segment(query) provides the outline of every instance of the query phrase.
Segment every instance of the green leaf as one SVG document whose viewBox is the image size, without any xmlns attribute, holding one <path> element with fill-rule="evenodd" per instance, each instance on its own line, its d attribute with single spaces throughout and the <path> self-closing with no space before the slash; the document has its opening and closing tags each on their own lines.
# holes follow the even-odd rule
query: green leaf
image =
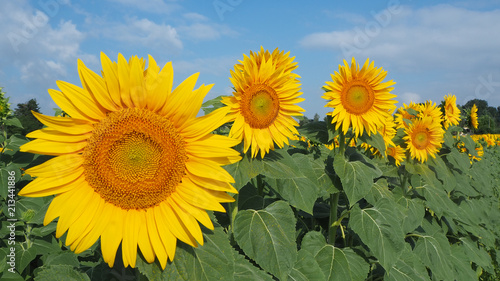
<svg viewBox="0 0 500 281">
<path fill-rule="evenodd" d="M 264 174 L 267 178 L 267 181 L 278 194 L 293 206 L 306 212 L 312 215 L 314 204 L 318 196 L 319 190 L 317 179 L 309 158 L 301 154 L 294 154 L 293 158 L 285 150 L 281 150 L 274 154 L 273 160 L 265 160 L 264 165 L 265 169 Z"/>
<path fill-rule="evenodd" d="M 368 246 L 375 257 L 377 258 L 384 269 L 389 270 L 398 260 L 404 248 L 405 243 L 404 238 L 404 234 L 401 227 L 401 215 L 394 201 L 382 197 L 372 208 L 360 209 L 358 205 L 354 206 L 351 212 L 349 224 L 354 232 L 358 234 L 364 244 Z"/>
<path fill-rule="evenodd" d="M 383 178 L 376 181 L 372 186 L 369 193 L 365 196 L 366 201 L 374 206 L 379 199 L 383 198 L 386 198 L 393 201 L 394 200 L 394 196 L 392 192 L 389 189 L 387 181 L 385 178 Z"/>
<path fill-rule="evenodd" d="M 340 249 L 326 243 L 325 237 L 319 232 L 312 231 L 305 235 L 302 241 L 302 249 L 310 252 L 319 266 L 324 276 L 324 280 L 335 281 L 350 281 L 365 280 L 369 271 L 369 266 L 362 257 L 355 253 L 352 249 L 348 248 Z"/>
<path fill-rule="evenodd" d="M 444 189 L 449 192 L 451 192 L 455 187 L 457 183 L 455 179 L 446 164 L 440 156 L 435 157 L 437 158 L 430 158 L 427 164 L 428 164 L 429 168 L 434 172 L 437 177 L 443 184 Z"/>
<path fill-rule="evenodd" d="M 40 269 L 40 270 L 36 272 L 34 280 L 37 281 L 48 281 L 61 280 L 84 281 L 90 281 L 90 278 L 85 274 L 74 269 L 73 266 L 67 265 L 54 265 L 52 266 L 44 267 Z"/>
<path fill-rule="evenodd" d="M 425 267 L 420 260 L 412 251 L 409 244 L 405 244 L 405 249 L 396 263 L 390 270 L 386 272 L 384 280 L 391 281 L 430 281 L 429 277 L 425 268 Z"/>
<path fill-rule="evenodd" d="M 459 239 L 462 242 L 462 246 L 459 248 L 462 250 L 463 254 L 467 261 L 473 262 L 478 265 L 490 272 L 493 273 L 492 262 L 491 258 L 483 247 L 479 248 L 476 242 L 472 241 L 471 237 L 463 237 Z"/>
<path fill-rule="evenodd" d="M 466 153 L 462 153 L 457 150 L 452 150 L 446 157 L 449 162 L 450 163 L 457 169 L 462 173 L 466 173 L 470 169 L 470 165 L 469 158 Z"/>
<path fill-rule="evenodd" d="M 464 252 L 460 245 L 455 244 L 451 246 L 451 254 L 449 258 L 451 266 L 453 267 L 455 275 L 455 280 L 478 280 L 476 273 L 472 268 L 468 256 Z"/>
<path fill-rule="evenodd" d="M 10 271 L 6 271 L 1 274 L 3 275 L 0 275 L 2 281 L 24 281 L 25 279 L 15 271 L 14 273 L 8 272 Z"/>
<path fill-rule="evenodd" d="M 348 150 L 348 154 L 349 160 L 340 155 L 336 155 L 333 164 L 335 171 L 341 180 L 344 191 L 348 197 L 350 206 L 354 205 L 358 201 L 370 192 L 371 186 L 372 188 L 374 178 L 381 176 L 382 172 L 376 167 L 367 161 L 364 156 L 352 150 Z"/>
<path fill-rule="evenodd" d="M 297 129 L 300 134 L 315 142 L 318 142 L 323 144 L 327 144 L 330 139 L 329 132 L 327 125 L 327 123 L 323 121 L 318 121 L 314 122 L 310 122 L 298 127 Z"/>
<path fill-rule="evenodd" d="M 280 279 L 285 280 L 294 265 L 296 261 L 297 252 L 295 240 L 295 217 L 289 205 L 283 201 L 278 201 L 268 206 L 262 210 L 247 210 L 239 211 L 234 222 L 234 237 L 247 256 L 251 258 L 265 270 L 271 273 Z"/>
<path fill-rule="evenodd" d="M 289 275 L 289 280 L 296 280 L 311 281 L 315 280 L 320 281 L 324 281 L 325 277 L 321 269 L 315 259 L 313 255 L 308 251 L 304 249 L 299 250 L 296 263 Z"/>
<path fill-rule="evenodd" d="M 13 126 L 19 128 L 23 128 L 23 127 L 21 123 L 18 118 L 14 117 L 4 120 L 5 127 L 6 126 Z"/>
<path fill-rule="evenodd" d="M 233 185 L 238 191 L 249 182 L 253 178 L 262 173 L 264 168 L 263 161 L 252 158 L 245 154 L 241 160 L 233 164 L 224 166 L 224 167 L 233 177 L 235 181 Z"/>
<path fill-rule="evenodd" d="M 203 110 L 205 115 L 206 115 L 217 109 L 222 107 L 225 106 L 222 102 L 222 98 L 225 96 L 222 96 L 222 95 L 212 99 L 205 102 L 201 105 L 201 109 Z"/>
<path fill-rule="evenodd" d="M 228 238 L 220 226 L 216 225 L 214 231 L 203 228 L 203 234 L 205 242 L 203 246 L 199 246 L 195 248 L 179 241 L 177 246 L 174 261 L 167 264 L 163 271 L 157 262 L 150 264 L 142 260 L 142 258 L 137 260 L 137 267 L 141 273 L 152 280 L 158 280 L 161 272 L 161 280 L 231 280 L 234 272 L 233 250 L 229 243 Z"/>
<path fill-rule="evenodd" d="M 425 215 L 425 207 L 421 199 L 413 198 L 409 198 L 402 196 L 395 200 L 397 204 L 402 207 L 400 209 L 404 216 L 402 227 L 403 233 L 407 233 L 411 232 L 417 228 L 421 223 Z"/>
<path fill-rule="evenodd" d="M 449 243 L 445 235 L 440 232 L 436 232 L 431 235 L 423 234 L 419 236 L 414 248 L 413 252 L 418 256 L 425 266 L 429 268 L 436 280 L 455 280 L 455 276 L 453 272 L 453 269 L 450 264 L 450 258 L 451 252 Z"/>
<path fill-rule="evenodd" d="M 382 135 L 380 133 L 372 134 L 369 137 L 366 132 L 361 136 L 358 139 L 374 147 L 383 155 L 384 155 L 385 151 L 385 142 Z"/>
<path fill-rule="evenodd" d="M 44 262 L 44 266 L 61 265 L 69 265 L 73 267 L 79 267 L 80 265 L 79 261 L 76 254 L 72 252 L 66 251 L 58 253 L 51 253 L 53 254 L 43 256 Z"/>
<path fill-rule="evenodd" d="M 36 248 L 32 247 L 28 249 L 22 249 L 20 245 L 16 245 L 16 270 L 18 270 L 18 272 L 23 272 L 26 267 L 35 259 L 37 255 L 37 251 Z"/>
<path fill-rule="evenodd" d="M 239 254 L 235 251 L 233 251 L 234 260 L 235 264 L 234 271 L 235 269 L 234 276 L 234 280 L 239 281 L 252 281 L 256 280 L 263 281 L 273 281 L 272 277 L 260 269 L 256 267 L 247 260 L 244 256 Z"/>
</svg>

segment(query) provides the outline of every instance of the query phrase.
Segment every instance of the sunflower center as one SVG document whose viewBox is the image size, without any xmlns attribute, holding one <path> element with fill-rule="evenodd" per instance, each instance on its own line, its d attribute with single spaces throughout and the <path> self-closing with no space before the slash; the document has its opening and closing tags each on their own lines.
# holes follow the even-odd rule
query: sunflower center
<svg viewBox="0 0 500 281">
<path fill-rule="evenodd" d="M 423 149 L 424 149 L 428 146 L 429 142 L 429 137 L 428 133 L 424 131 L 420 131 L 415 134 L 413 139 L 413 143 L 416 148 L 420 150 Z"/>
<path fill-rule="evenodd" d="M 96 125 L 83 153 L 85 176 L 88 183 L 106 201 L 124 209 L 145 209 L 156 205 L 168 198 L 181 181 L 185 171 L 185 162 L 187 158 L 182 137 L 169 119 L 144 109 L 131 108 L 111 113 Z"/>
<path fill-rule="evenodd" d="M 354 114 L 359 115 L 363 114 L 369 111 L 373 107 L 375 97 L 373 91 L 369 86 L 362 82 L 357 81 L 345 90 L 342 94 L 342 103 L 347 112 Z"/>
<path fill-rule="evenodd" d="M 253 128 L 260 128 L 258 129 L 267 128 L 275 120 L 279 112 L 279 99 L 274 89 L 266 85 L 260 84 L 254 84 L 242 95 L 242 104 L 241 111 L 247 123 Z"/>
</svg>

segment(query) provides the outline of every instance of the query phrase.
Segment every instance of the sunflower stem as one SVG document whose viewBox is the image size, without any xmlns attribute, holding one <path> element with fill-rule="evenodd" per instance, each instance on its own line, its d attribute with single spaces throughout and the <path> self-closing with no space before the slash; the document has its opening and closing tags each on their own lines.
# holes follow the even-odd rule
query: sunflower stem
<svg viewBox="0 0 500 281">
<path fill-rule="evenodd" d="M 408 173 L 405 168 L 403 172 L 403 178 L 401 184 L 402 190 L 404 195 L 406 196 L 407 194 L 406 183 L 408 180 Z"/>
<path fill-rule="evenodd" d="M 235 194 L 234 197 L 235 201 L 231 202 L 228 203 L 228 214 L 230 222 L 230 243 L 231 245 L 235 245 L 234 234 L 234 224 L 235 218 L 238 212 L 238 198 L 239 198 L 238 194 Z"/>
<path fill-rule="evenodd" d="M 339 154 L 343 157 L 345 152 L 346 146 L 345 140 L 346 138 L 344 134 L 343 133 L 339 127 Z"/>
<path fill-rule="evenodd" d="M 257 179 L 257 183 L 258 195 L 262 197 L 264 196 L 263 191 L 263 181 L 262 176 L 263 175 L 259 174 L 256 179 Z"/>
<path fill-rule="evenodd" d="M 337 215 L 338 203 L 340 192 L 330 194 L 330 209 L 329 226 L 328 237 L 328 241 L 330 245 L 334 245 L 336 238 L 336 233 L 338 225 L 338 224 L 334 223 L 337 221 Z"/>
</svg>

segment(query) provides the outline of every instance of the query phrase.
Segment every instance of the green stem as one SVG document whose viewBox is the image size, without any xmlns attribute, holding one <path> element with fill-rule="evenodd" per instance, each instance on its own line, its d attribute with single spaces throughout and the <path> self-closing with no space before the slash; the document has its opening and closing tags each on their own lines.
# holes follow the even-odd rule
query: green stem
<svg viewBox="0 0 500 281">
<path fill-rule="evenodd" d="M 230 222 L 230 227 L 229 231 L 230 237 L 230 241 L 231 245 L 235 245 L 234 234 L 234 224 L 235 218 L 238 212 L 238 194 L 235 194 L 234 197 L 235 201 L 233 202 L 228 203 L 228 214 Z"/>
<path fill-rule="evenodd" d="M 258 195 L 262 197 L 264 196 L 263 189 L 263 182 L 262 175 L 260 174 L 258 175 L 257 176 L 257 183 Z"/>
<path fill-rule="evenodd" d="M 346 139 L 344 134 L 343 133 L 339 127 L 339 154 L 343 156 L 346 148 L 345 138 Z"/>
<path fill-rule="evenodd" d="M 408 180 L 408 174 L 409 174 L 406 170 L 405 168 L 404 171 L 403 179 L 401 183 L 401 185 L 403 192 L 404 195 L 407 195 L 406 183 Z"/>
<path fill-rule="evenodd" d="M 336 233 L 338 225 L 337 224 L 337 215 L 338 203 L 340 192 L 336 192 L 338 193 L 330 194 L 330 210 L 329 225 L 328 240 L 329 244 L 334 245 L 336 238 Z"/>
</svg>

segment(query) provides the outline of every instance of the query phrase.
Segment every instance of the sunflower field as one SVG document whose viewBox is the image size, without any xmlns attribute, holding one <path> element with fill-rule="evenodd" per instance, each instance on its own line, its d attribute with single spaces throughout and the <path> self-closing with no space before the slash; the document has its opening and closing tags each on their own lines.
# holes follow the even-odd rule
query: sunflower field
<svg viewBox="0 0 500 281">
<path fill-rule="evenodd" d="M 393 80 L 386 80 L 388 73 L 368 59 L 362 64 L 344 61 L 323 86 L 324 96 L 316 98 L 332 111 L 322 119 L 298 125 L 305 111 L 299 105 L 304 99 L 294 57 L 277 49 L 271 52 L 262 48 L 244 56 L 229 73 L 234 94 L 204 101 L 212 85 L 196 86 L 198 73 L 179 83 L 174 83 L 174 71 L 171 61 L 160 68 L 152 57 L 126 59 L 120 54 L 115 62 L 101 52 L 102 70 L 92 71 L 78 60 L 81 86 L 58 80 L 58 90 L 50 89 L 48 94 L 60 108 L 53 117 L 33 112 L 44 127 L 24 135 L 7 133 L 7 128 L 24 126 L 12 114 L 2 92 L 0 97 L 1 147 L 0 177 L 1 221 L 0 280 L 239 280 L 500 280 L 500 134 L 473 134 L 478 125 L 477 107 L 460 113 L 454 94 L 445 95 L 442 101 L 404 104 L 398 109 Z"/>
</svg>

